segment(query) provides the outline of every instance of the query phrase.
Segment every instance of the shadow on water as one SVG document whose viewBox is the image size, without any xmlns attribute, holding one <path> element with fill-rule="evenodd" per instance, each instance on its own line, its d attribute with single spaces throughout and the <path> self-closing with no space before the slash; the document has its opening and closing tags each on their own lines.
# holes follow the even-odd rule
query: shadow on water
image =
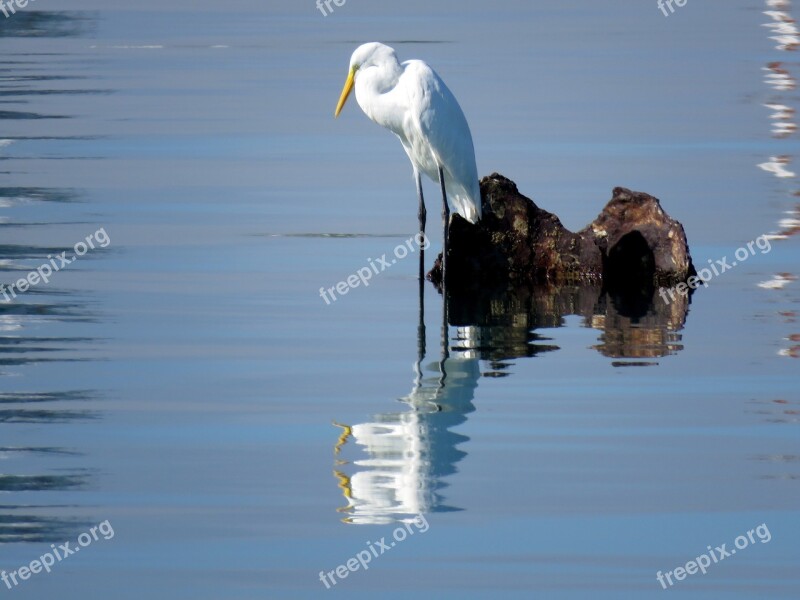
<svg viewBox="0 0 800 600">
<path fill-rule="evenodd" d="M 447 323 L 441 327 L 441 343 L 434 361 L 426 357 L 423 293 L 419 298 L 419 320 L 417 324 L 418 353 L 411 393 L 399 398 L 403 409 L 373 416 L 369 421 L 353 425 L 336 424 L 342 431 L 333 449 L 336 457 L 334 475 L 347 503 L 338 510 L 346 515 L 342 521 L 353 524 L 382 524 L 408 520 L 422 513 L 462 510 L 447 504 L 443 493 L 447 477 L 457 472 L 457 465 L 467 454 L 463 446 L 470 438 L 455 431 L 475 409 L 473 398 L 481 375 L 480 360 L 490 367 L 484 376 L 502 377 L 510 374 L 508 361 L 560 349 L 535 330 L 561 328 L 567 315 L 580 315 L 584 326 L 601 331 L 595 350 L 613 359 L 612 366 L 643 366 L 657 364 L 651 360 L 681 351 L 679 330 L 683 328 L 688 310 L 688 297 L 667 305 L 651 288 L 646 302 L 641 289 L 629 290 L 617 287 L 613 291 L 592 286 L 567 286 L 563 287 L 474 293 L 458 297 L 448 296 L 443 312 Z M 451 340 L 451 327 L 456 334 Z"/>
<path fill-rule="evenodd" d="M 3 462 L 5 472 L 0 475 L 0 490 L 7 502 L 15 499 L 15 494 L 29 499 L 31 492 L 64 492 L 86 488 L 91 475 L 85 467 L 65 467 L 65 461 L 72 463 L 82 458 L 81 453 L 67 448 L 47 446 L 0 446 L 0 458 Z M 81 404 L 94 398 L 92 393 L 81 391 L 67 391 L 44 393 L 0 393 L 0 433 L 5 427 L 48 426 L 99 418 L 99 413 L 81 408 L 70 408 L 71 403 Z M 0 506 L 0 543 L 29 542 L 59 542 L 86 525 L 84 520 L 63 515 L 72 507 L 52 504 L 21 504 L 5 503 Z"/>
<path fill-rule="evenodd" d="M 3 472 L 0 476 L 0 490 L 6 503 L 0 507 L 0 543 L 40 541 L 63 541 L 65 532 L 78 530 L 86 523 L 64 515 L 65 507 L 59 505 L 39 504 L 14 505 L 15 495 L 20 493 L 28 500 L 31 492 L 64 492 L 79 489 L 87 485 L 90 475 L 86 467 L 73 466 L 81 462 L 81 454 L 67 448 L 47 446 L 27 445 L 20 447 L 0 447 L 0 455 L 3 459 Z M 46 327 L 48 323 L 75 323 L 95 320 L 87 306 L 74 295 L 62 292 L 53 301 L 49 292 L 42 292 L 41 296 L 52 301 L 25 300 L 0 303 L 0 386 L 29 386 L 33 384 L 23 376 L 28 365 L 48 363 L 86 361 L 71 355 L 95 341 L 92 337 L 45 337 L 25 333 L 32 327 Z M 28 444 L 35 444 L 37 440 L 48 441 L 47 427 L 62 427 L 99 419 L 102 413 L 86 406 L 97 400 L 93 392 L 64 390 L 40 392 L 14 390 L 0 392 L 0 437 L 8 443 L 8 439 L 25 439 Z M 0 260 L 7 258 L 0 253 Z"/>
<path fill-rule="evenodd" d="M 33 202 L 48 202 L 67 203 L 76 202 L 78 199 L 78 194 L 72 190 L 29 187 L 0 187 L 0 208 L 5 208 L 17 204 Z"/>
<path fill-rule="evenodd" d="M 71 536 L 77 528 L 85 527 L 86 523 L 31 514 L 24 512 L 32 509 L 28 506 L 0 505 L 0 544 L 25 542 L 30 543 L 51 543 L 64 540 Z"/>
<path fill-rule="evenodd" d="M 68 408 L 69 403 L 84 402 L 96 399 L 91 392 L 75 391 L 39 393 L 6 393 L 0 394 L 0 423 L 20 423 L 35 424 L 64 423 L 77 420 L 95 419 L 99 417 L 99 412 L 91 410 Z M 53 454 L 75 454 L 58 448 L 50 448 L 49 452 Z"/>
<path fill-rule="evenodd" d="M 100 411 L 85 408 L 87 404 L 96 400 L 95 393 L 84 391 L 63 391 L 41 392 L 13 391 L 0 393 L 0 435 L 6 442 L 10 439 L 25 439 L 30 445 L 0 447 L 0 457 L 3 461 L 3 472 L 0 476 L 0 490 L 6 502 L 0 506 L 0 543 L 43 541 L 54 542 L 63 541 L 66 533 L 73 532 L 85 525 L 84 521 L 63 515 L 70 509 L 61 505 L 20 503 L 14 504 L 15 500 L 30 499 L 33 492 L 65 492 L 83 488 L 88 484 L 90 476 L 88 469 L 79 465 L 82 458 L 81 453 L 67 448 L 33 444 L 39 439 L 48 440 L 47 428 L 63 426 L 100 419 Z M 12 336 L 0 336 L 0 350 L 4 353 L 0 361 L 0 385 L 4 385 L 6 369 L 12 369 L 17 376 L 22 367 L 34 362 L 76 360 L 66 357 L 56 357 L 53 352 L 60 351 L 67 352 L 79 344 L 89 341 L 89 338 L 49 338 L 27 337 L 17 332 Z M 20 385 L 14 376 L 9 383 Z M 21 323 L 23 329 L 27 324 L 24 318 Z M 27 356 L 40 353 L 46 356 Z"/>
<path fill-rule="evenodd" d="M 90 33 L 94 28 L 96 17 L 90 13 L 83 13 L 75 11 L 44 11 L 27 8 L 23 10 L 17 9 L 16 13 L 4 19 L 3 25 L 0 29 L 0 38 L 20 37 L 35 38 L 81 37 Z"/>
<path fill-rule="evenodd" d="M 93 476 L 82 450 L 54 445 L 52 440 L 75 437 L 69 434 L 76 424 L 100 420 L 102 413 L 93 407 L 100 397 L 94 391 L 59 388 L 61 377 L 47 369 L 47 364 L 87 361 L 98 338 L 84 334 L 85 325 L 98 322 L 91 297 L 82 292 L 60 289 L 55 279 L 8 298 L 0 293 L 0 434 L 3 471 L 0 475 L 0 489 L 4 502 L 0 506 L 0 543 L 33 542 L 62 542 L 87 524 L 73 515 L 82 508 L 64 500 L 70 492 L 87 488 Z M 51 243 L 54 227 L 75 221 L 66 211 L 82 201 L 79 191 L 70 189 L 15 186 L 12 181 L 0 188 L 0 224 L 6 234 L 0 248 L 0 282 L 5 289 L 66 249 Z M 27 109 L 28 98 L 62 94 L 101 93 L 98 89 L 50 89 L 83 76 L 64 75 L 53 61 L 54 54 L 7 53 L 0 71 L 0 93 L 6 106 L 0 113 L 0 121 L 30 121 L 46 118 L 68 118 L 72 115 L 48 115 Z M 27 8 L 3 20 L 0 37 L 74 37 L 86 35 L 94 26 L 90 13 L 36 11 Z M 24 138 L 35 152 L 43 140 L 56 139 L 31 129 L 30 136 L 6 137 L 0 145 L 4 149 Z M 33 155 L 21 163 L 25 173 L 38 155 Z M 70 269 L 58 273 L 59 281 L 69 281 Z M 8 242 L 16 235 L 22 238 L 21 244 Z M 70 61 L 69 55 L 57 55 L 58 61 Z M 61 220 L 52 219 L 56 208 L 60 211 Z M 36 377 L 27 369 L 37 366 Z M 30 122 L 30 128 L 41 126 Z"/>
</svg>

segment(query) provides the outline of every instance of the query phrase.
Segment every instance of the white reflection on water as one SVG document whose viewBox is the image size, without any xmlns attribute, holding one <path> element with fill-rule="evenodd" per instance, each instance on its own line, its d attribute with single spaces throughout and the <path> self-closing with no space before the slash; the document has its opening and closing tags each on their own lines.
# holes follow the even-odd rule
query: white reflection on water
<svg viewBox="0 0 800 600">
<path fill-rule="evenodd" d="M 787 165 L 791 164 L 791 157 L 787 156 L 773 156 L 766 162 L 758 164 L 758 167 L 765 171 L 774 175 L 779 178 L 790 178 L 795 177 L 795 173 L 787 169 Z"/>
<path fill-rule="evenodd" d="M 444 506 L 437 490 L 443 487 L 442 477 L 455 472 L 455 466 L 466 454 L 456 446 L 469 438 L 452 432 L 452 428 L 464 422 L 468 413 L 474 410 L 472 402 L 480 374 L 478 358 L 473 350 L 449 350 L 447 338 L 443 346 L 443 360 L 422 366 L 423 353 L 414 366 L 416 376 L 411 393 L 399 399 L 409 408 L 405 412 L 379 414 L 370 422 L 344 427 L 337 451 L 350 439 L 368 456 L 351 462 L 358 470 L 349 477 L 340 470 L 334 471 L 348 504 L 339 510 L 348 514 L 344 522 L 356 524 L 384 524 L 396 521 L 409 521 L 419 514 L 452 509 Z"/>
<path fill-rule="evenodd" d="M 781 62 L 772 62 L 762 69 L 766 72 L 764 79 L 767 84 L 776 91 L 788 91 L 796 88 L 796 81 L 783 66 Z"/>
<path fill-rule="evenodd" d="M 443 293 L 441 339 L 439 361 L 425 363 L 427 351 L 424 299 L 425 280 L 421 275 L 418 310 L 417 335 L 417 359 L 414 364 L 414 377 L 411 393 L 398 399 L 408 408 L 404 411 L 378 414 L 372 421 L 351 426 L 339 425 L 344 430 L 334 450 L 337 456 L 350 439 L 358 448 L 360 457 L 352 461 L 355 471 L 351 476 L 341 470 L 349 461 L 340 460 L 334 472 L 348 504 L 338 510 L 348 514 L 342 521 L 353 524 L 383 524 L 399 521 L 408 522 L 418 515 L 435 511 L 458 510 L 445 506 L 438 490 L 445 486 L 443 478 L 457 471 L 456 464 L 467 454 L 456 446 L 470 439 L 454 432 L 454 428 L 466 421 L 466 415 L 476 409 L 472 403 L 480 376 L 479 357 L 475 349 L 480 339 L 478 327 L 458 327 L 455 343 L 451 346 L 447 301 L 447 293 Z"/>
<path fill-rule="evenodd" d="M 787 286 L 787 285 L 798 278 L 788 273 L 782 273 L 775 275 L 772 279 L 761 282 L 757 286 L 765 289 L 781 289 Z"/>
<path fill-rule="evenodd" d="M 772 90 L 772 98 L 763 105 L 773 111 L 771 115 L 773 138 L 788 138 L 796 133 L 797 125 L 794 121 L 797 99 L 785 93 L 796 89 L 796 80 L 788 70 L 797 63 L 791 62 L 772 61 L 764 69 L 767 73 L 764 80 Z M 765 25 L 774 34 L 769 38 L 779 43 L 775 48 L 781 52 L 795 51 L 800 43 L 800 33 L 790 12 L 792 5 L 789 0 L 767 0 L 768 10 L 763 13 L 773 20 Z M 785 181 L 788 185 L 781 188 L 779 193 L 790 195 L 790 201 L 795 202 L 800 192 L 797 187 L 796 173 L 788 168 L 795 156 L 786 154 L 772 157 L 768 161 L 757 166 Z M 800 335 L 796 331 L 797 312 L 789 299 L 785 310 L 777 310 L 779 318 L 790 328 L 783 341 L 788 341 L 790 346 L 777 349 L 779 357 L 800 358 Z M 765 236 L 772 240 L 787 240 L 800 233 L 800 205 L 795 204 L 778 223 L 778 230 Z M 759 288 L 775 294 L 785 295 L 784 290 L 797 280 L 797 274 L 781 272 L 757 284 Z"/>
<path fill-rule="evenodd" d="M 774 112 L 769 116 L 772 121 L 772 134 L 776 137 L 786 137 L 797 131 L 797 125 L 794 121 L 795 110 L 791 107 L 783 104 L 772 104 L 768 103 L 763 105 Z"/>
<path fill-rule="evenodd" d="M 769 38 L 777 43 L 776 48 L 780 50 L 794 50 L 800 42 L 800 32 L 797 27 L 795 21 L 788 12 L 781 10 L 768 10 L 763 13 L 773 20 L 764 24 L 774 35 Z M 788 7 L 789 3 L 785 1 L 784 6 Z"/>
</svg>

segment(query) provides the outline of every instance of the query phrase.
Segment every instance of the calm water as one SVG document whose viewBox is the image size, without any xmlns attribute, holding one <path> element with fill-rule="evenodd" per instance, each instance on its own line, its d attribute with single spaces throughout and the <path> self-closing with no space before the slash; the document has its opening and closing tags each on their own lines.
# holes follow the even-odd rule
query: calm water
<svg viewBox="0 0 800 600">
<path fill-rule="evenodd" d="M 682 598 L 796 598 L 800 592 L 800 281 L 800 263 L 795 78 L 800 74 L 793 20 L 800 6 L 761 0 L 693 1 L 666 18 L 653 2 L 410 2 L 380 5 L 349 0 L 324 17 L 312 2 L 75 0 L 68 5 L 42 0 L 0 22 L 0 279 L 8 285 L 101 229 L 109 240 L 0 308 L 0 568 L 12 572 L 107 520 L 113 531 L 9 590 L 17 598 L 316 598 L 334 595 L 362 598 L 651 598 L 665 593 L 655 577 L 765 523 L 771 536 L 672 586 Z M 317 293 L 406 242 L 416 231 L 414 191 L 406 158 L 396 140 L 367 120 L 352 100 L 338 120 L 331 118 L 354 46 L 370 39 L 390 43 L 402 58 L 425 58 L 444 76 L 471 122 L 480 174 L 500 171 L 573 230 L 593 220 L 617 184 L 652 193 L 685 227 L 699 268 L 768 233 L 771 251 L 758 251 L 682 303 L 631 306 L 592 289 L 568 289 L 450 303 L 448 328 L 442 329 L 442 298 L 427 284 L 420 314 L 415 253 L 328 306 Z M 327 591 L 319 576 L 394 535 L 398 527 L 414 533 Z M 437 219 L 427 265 L 439 247 Z"/>
</svg>

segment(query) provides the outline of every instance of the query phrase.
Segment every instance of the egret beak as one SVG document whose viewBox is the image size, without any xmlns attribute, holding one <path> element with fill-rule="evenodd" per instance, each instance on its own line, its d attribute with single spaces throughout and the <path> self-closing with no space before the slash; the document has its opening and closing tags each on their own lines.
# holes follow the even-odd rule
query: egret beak
<svg viewBox="0 0 800 600">
<path fill-rule="evenodd" d="M 335 118 L 338 117 L 343 107 L 346 102 L 348 97 L 352 90 L 354 82 L 355 68 L 351 68 L 349 72 L 345 83 L 339 100 L 335 110 Z"/>
</svg>

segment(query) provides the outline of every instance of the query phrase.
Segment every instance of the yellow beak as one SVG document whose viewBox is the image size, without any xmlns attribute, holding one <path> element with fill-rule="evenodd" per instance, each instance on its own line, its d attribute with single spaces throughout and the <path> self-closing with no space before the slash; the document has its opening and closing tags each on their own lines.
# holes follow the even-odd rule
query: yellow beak
<svg viewBox="0 0 800 600">
<path fill-rule="evenodd" d="M 338 117 L 352 90 L 354 82 L 355 69 L 351 69 L 349 72 L 345 83 L 339 100 L 335 110 L 335 118 Z"/>
</svg>

